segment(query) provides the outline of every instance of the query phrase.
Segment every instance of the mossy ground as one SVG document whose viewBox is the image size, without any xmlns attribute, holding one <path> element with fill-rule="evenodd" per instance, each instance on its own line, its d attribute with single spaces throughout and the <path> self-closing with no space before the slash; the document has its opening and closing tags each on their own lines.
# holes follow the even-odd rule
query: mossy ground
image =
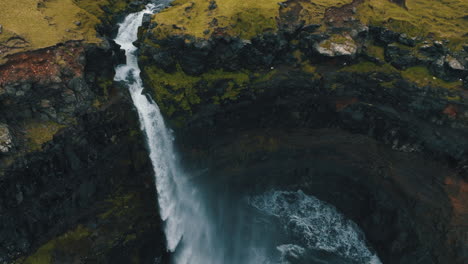
<svg viewBox="0 0 468 264">
<path fill-rule="evenodd" d="M 65 125 L 60 124 L 50 121 L 44 122 L 33 120 L 25 123 L 24 130 L 24 135 L 26 139 L 26 143 L 28 151 L 32 151 L 41 150 L 43 144 L 53 139 L 53 136 L 61 129 L 65 127 Z"/>
<path fill-rule="evenodd" d="M 304 21 L 305 24 L 320 24 L 324 18 L 326 10 L 332 7 L 340 7 L 344 5 L 349 4 L 353 2 L 352 0 L 315 0 L 311 1 L 305 0 L 293 1 L 295 0 L 291 0 L 286 2 L 287 6 L 281 9 L 281 13 L 286 15 L 289 14 L 295 16 L 296 21 Z"/>
<path fill-rule="evenodd" d="M 273 0 L 250 0 L 246 1 L 226 0 L 216 0 L 216 8 L 210 10 L 210 1 L 204 0 L 177 0 L 173 2 L 173 6 L 160 13 L 155 15 L 154 20 L 158 25 L 153 31 L 154 35 L 159 38 L 164 38 L 169 35 L 174 34 L 186 34 L 201 38 L 209 38 L 214 33 L 219 33 L 233 36 L 237 36 L 244 39 L 250 39 L 255 36 L 267 31 L 276 31 L 281 14 L 288 13 L 291 9 L 300 10 L 294 19 L 306 21 L 304 23 L 319 23 L 323 18 L 327 8 L 340 6 L 352 2 L 351 0 L 325 0 L 303 1 L 287 1 L 287 8 L 280 8 L 279 1 Z"/>
<path fill-rule="evenodd" d="M 126 0 L 17 0 L 9 1 L 0 1 L 0 23 L 3 27 L 3 33 L 0 34 L 0 60 L 4 60 L 4 56 L 14 53 L 23 51 L 32 50 L 53 46 L 57 44 L 72 40 L 80 40 L 92 43 L 98 43 L 101 41 L 98 37 L 95 28 L 101 22 L 100 17 L 105 15 L 102 6 L 110 6 L 110 9 L 116 12 L 125 8 L 130 1 Z"/>
<path fill-rule="evenodd" d="M 359 63 L 344 67 L 340 71 L 359 73 L 364 74 L 368 73 L 377 72 L 388 74 L 399 75 L 404 79 L 415 84 L 420 87 L 426 86 L 443 88 L 451 90 L 461 89 L 462 85 L 461 81 L 448 82 L 438 78 L 432 75 L 426 67 L 422 66 L 411 67 L 405 70 L 401 71 L 395 68 L 389 64 L 385 64 L 379 65 L 372 62 L 363 61 Z M 393 87 L 393 81 L 388 82 L 382 83 L 383 86 L 388 87 Z"/>
<path fill-rule="evenodd" d="M 468 21 L 466 17 L 468 10 L 468 1 L 454 0 L 407 0 L 405 8 L 389 1 L 383 0 L 367 0 L 358 7 L 358 16 L 361 21 L 367 24 L 384 26 L 394 31 L 408 34 L 413 37 L 426 37 L 432 35 L 437 38 L 443 38 L 451 40 L 454 46 L 459 46 L 459 44 L 466 43 L 468 36 L 466 35 L 468 26 Z"/>
<path fill-rule="evenodd" d="M 277 26 L 276 19 L 279 10 L 278 1 L 270 0 L 243 1 L 227 0 L 216 0 L 217 7 L 211 10 L 209 9 L 210 1 L 204 0 L 177 0 L 172 3 L 173 6 L 160 13 L 155 15 L 154 20 L 159 25 L 153 31 L 156 36 L 162 38 L 170 34 L 188 34 L 196 37 L 203 38 L 210 37 L 214 30 L 221 30 L 225 33 L 238 36 L 242 38 L 248 39 L 267 30 L 276 30 Z"/>
<path fill-rule="evenodd" d="M 462 81 L 448 82 L 443 80 L 436 77 L 431 74 L 427 68 L 422 66 L 412 67 L 402 71 L 402 75 L 405 79 L 414 83 L 419 86 L 423 86 L 440 87 L 452 90 L 457 89 L 462 87 Z"/>
<path fill-rule="evenodd" d="M 110 253 L 115 247 L 124 248 L 137 241 L 143 233 L 154 228 L 155 221 L 151 222 L 151 218 L 158 217 L 155 212 L 146 212 L 144 206 L 148 197 L 135 192 L 117 194 L 96 206 L 101 213 L 95 217 L 98 224 L 93 224 L 91 228 L 86 224 L 78 224 L 70 230 L 50 240 L 37 249 L 32 255 L 16 260 L 15 264 L 54 264 L 65 263 L 60 260 L 60 256 L 66 256 L 68 263 L 109 263 L 106 259 L 106 254 Z M 133 260 L 127 263 L 139 264 L 139 255 L 138 250 L 134 251 L 130 250 L 129 253 L 135 255 L 128 258 Z M 154 245 L 156 250 L 158 245 Z"/>
<path fill-rule="evenodd" d="M 170 116 L 175 112 L 181 110 L 190 114 L 192 113 L 192 107 L 202 102 L 200 95 L 218 82 L 226 82 L 228 85 L 221 94 L 212 97 L 213 102 L 218 103 L 222 100 L 234 100 L 250 81 L 249 71 L 229 72 L 222 70 L 212 70 L 197 76 L 193 76 L 186 74 L 179 66 L 174 73 L 167 73 L 155 66 L 147 66 L 143 70 L 149 81 L 154 91 L 154 95 L 164 113 Z"/>
<path fill-rule="evenodd" d="M 381 72 L 389 74 L 398 73 L 398 70 L 397 70 L 392 66 L 388 64 L 379 65 L 372 62 L 364 61 L 363 62 L 357 63 L 349 66 L 343 67 L 340 71 L 352 72 L 359 73 L 364 73 Z"/>
<path fill-rule="evenodd" d="M 56 238 L 48 242 L 37 250 L 34 254 L 25 259 L 19 260 L 14 263 L 17 264 L 49 264 L 53 263 L 53 251 L 59 248 L 63 248 L 64 249 L 68 248 L 72 249 L 78 253 L 82 254 L 83 256 L 89 253 L 91 241 L 89 237 L 91 233 L 89 229 L 79 224 L 75 229 Z"/>
</svg>

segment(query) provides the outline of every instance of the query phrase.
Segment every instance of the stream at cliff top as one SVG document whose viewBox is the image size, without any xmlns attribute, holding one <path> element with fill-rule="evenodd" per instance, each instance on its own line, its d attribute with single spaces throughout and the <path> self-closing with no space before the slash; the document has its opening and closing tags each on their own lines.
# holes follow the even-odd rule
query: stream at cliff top
<svg viewBox="0 0 468 264">
<path fill-rule="evenodd" d="M 132 43 L 137 40 L 138 27 L 142 24 L 143 15 L 160 11 L 167 6 L 169 2 L 162 2 L 158 4 L 150 4 L 141 12 L 130 14 L 121 24 L 115 41 L 126 51 L 126 64 L 117 66 L 115 80 L 124 82 L 128 88 L 139 116 L 141 127 L 145 134 L 154 171 L 160 214 L 163 221 L 167 244 L 167 249 L 171 254 L 171 262 L 175 264 L 224 264 L 301 263 L 370 263 L 375 264 L 380 263 L 379 259 L 367 245 L 363 234 L 355 224 L 340 214 L 334 207 L 300 191 L 272 191 L 248 197 L 243 197 L 227 187 L 198 182 L 185 171 L 179 163 L 173 144 L 174 139 L 171 130 L 167 128 L 159 108 L 155 102 L 143 94 L 143 86 L 136 55 L 137 49 Z"/>
</svg>

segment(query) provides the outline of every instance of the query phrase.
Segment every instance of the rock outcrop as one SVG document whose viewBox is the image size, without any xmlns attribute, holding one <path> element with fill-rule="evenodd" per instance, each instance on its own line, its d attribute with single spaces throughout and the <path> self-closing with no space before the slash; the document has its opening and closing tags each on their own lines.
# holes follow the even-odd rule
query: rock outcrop
<svg viewBox="0 0 468 264">
<path fill-rule="evenodd" d="M 102 15 L 99 20 L 83 16 L 74 22 L 74 26 L 91 28 L 94 34 L 98 31 L 101 37 L 97 44 L 87 39 L 61 42 L 39 49 L 29 46 L 24 49 L 8 50 L 8 54 L 0 69 L 0 195 L 0 263 L 130 263 L 136 260 L 140 263 L 152 263 L 164 254 L 164 239 L 158 214 L 152 169 L 137 117 L 126 89 L 113 82 L 115 64 L 122 61 L 122 54 L 117 45 L 105 37 L 115 32 L 115 24 L 124 13 L 140 9 L 145 2 L 107 1 L 77 1 L 88 11 Z M 47 1 L 41 8 L 56 8 L 55 3 Z M 5 43 L 0 35 L 0 51 Z M 71 1 L 64 1 L 64 5 L 76 5 Z M 105 4 L 102 11 L 96 4 Z"/>
</svg>

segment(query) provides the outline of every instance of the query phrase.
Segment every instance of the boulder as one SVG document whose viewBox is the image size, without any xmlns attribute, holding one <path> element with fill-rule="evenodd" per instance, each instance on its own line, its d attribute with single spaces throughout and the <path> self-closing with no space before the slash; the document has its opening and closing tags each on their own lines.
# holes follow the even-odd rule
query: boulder
<svg viewBox="0 0 468 264">
<path fill-rule="evenodd" d="M 356 55 L 357 50 L 357 46 L 354 40 L 350 36 L 346 35 L 335 35 L 330 38 L 319 43 L 314 46 L 315 50 L 321 55 L 329 57 L 346 56 L 352 56 Z"/>
<path fill-rule="evenodd" d="M 449 68 L 449 69 L 459 71 L 465 70 L 465 68 L 457 59 L 450 56 L 447 56 L 445 60 L 445 62 Z"/>
</svg>

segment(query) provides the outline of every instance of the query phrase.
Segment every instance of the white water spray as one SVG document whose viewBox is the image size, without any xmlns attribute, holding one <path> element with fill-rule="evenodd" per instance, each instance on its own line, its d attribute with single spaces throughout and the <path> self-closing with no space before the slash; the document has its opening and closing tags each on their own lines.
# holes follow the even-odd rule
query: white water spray
<svg viewBox="0 0 468 264">
<path fill-rule="evenodd" d="M 160 214 L 164 224 L 168 250 L 173 253 L 173 263 L 178 264 L 250 264 L 273 263 L 288 263 L 281 260 L 281 252 L 285 250 L 283 246 L 277 245 L 271 240 L 275 236 L 265 234 L 260 231 L 251 231 L 256 228 L 250 226 L 255 220 L 252 216 L 239 210 L 239 203 L 220 203 L 214 206 L 212 200 L 205 197 L 200 188 L 191 181 L 179 164 L 174 150 L 172 133 L 166 126 L 159 108 L 156 103 L 143 94 L 143 84 L 140 74 L 136 53 L 137 49 L 132 43 L 137 40 L 138 27 L 142 24 L 143 15 L 154 13 L 161 10 L 167 6 L 168 2 L 157 5 L 149 4 L 144 11 L 128 15 L 121 24 L 115 42 L 125 50 L 127 63 L 116 68 L 115 81 L 122 81 L 128 86 L 134 104 L 137 109 L 142 129 L 146 137 L 155 176 Z"/>
</svg>

